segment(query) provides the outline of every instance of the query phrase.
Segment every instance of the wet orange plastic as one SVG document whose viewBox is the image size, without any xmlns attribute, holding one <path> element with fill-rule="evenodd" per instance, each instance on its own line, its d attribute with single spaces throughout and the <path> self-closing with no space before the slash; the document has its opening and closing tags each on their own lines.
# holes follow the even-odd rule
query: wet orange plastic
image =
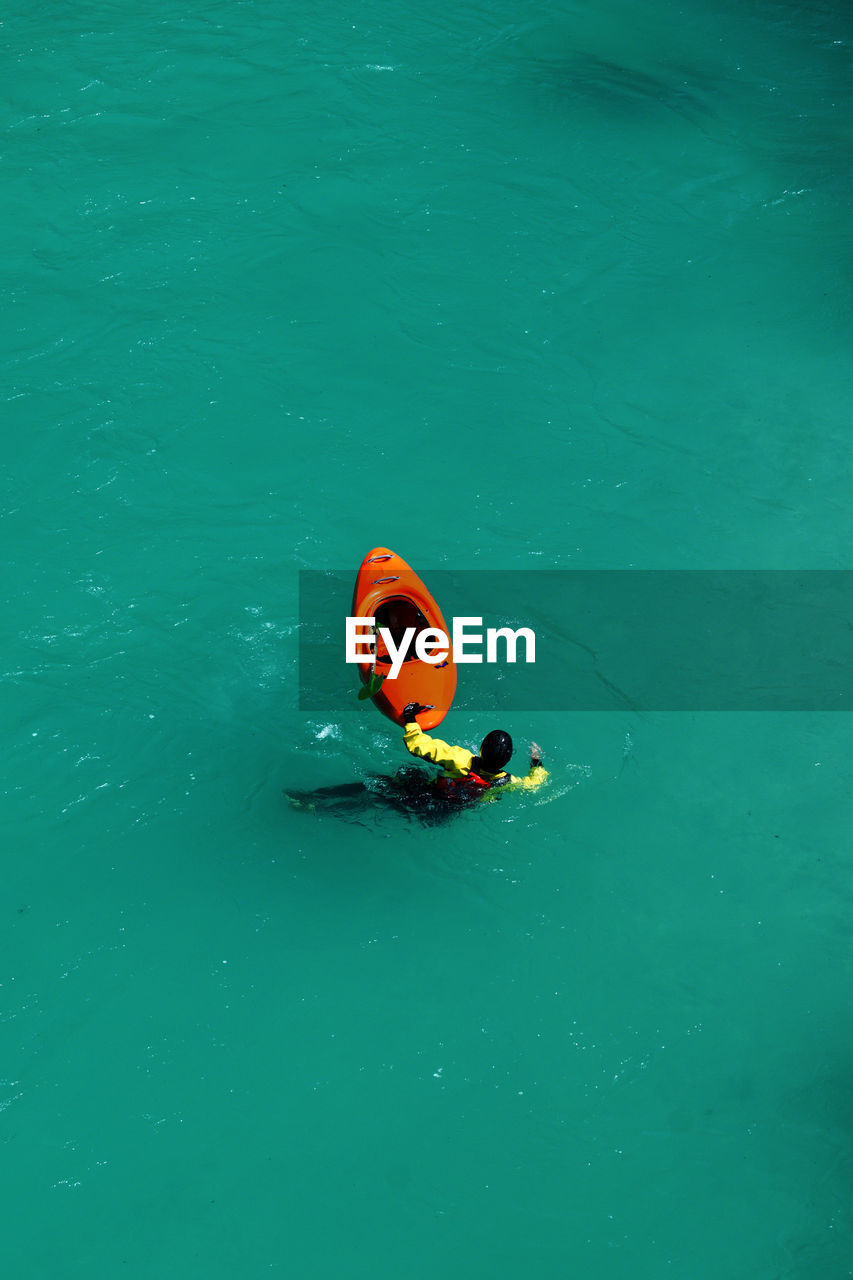
<svg viewBox="0 0 853 1280">
<path fill-rule="evenodd" d="M 457 674 L 448 629 L 440 609 L 422 581 L 402 558 L 386 548 L 378 547 L 369 552 L 358 571 L 352 600 L 352 616 L 375 617 L 380 606 L 396 601 L 408 601 L 421 612 L 429 628 L 439 629 L 448 635 L 448 657 L 439 665 L 424 663 L 415 656 L 415 637 L 408 650 L 409 659 L 403 664 L 397 677 L 392 680 L 387 674 L 391 665 L 381 660 L 389 654 L 378 633 L 376 639 L 376 673 L 386 675 L 380 690 L 372 699 L 379 710 L 397 724 L 403 725 L 402 709 L 410 702 L 433 705 L 433 709 L 418 716 L 418 724 L 427 731 L 441 723 L 451 706 L 457 686 Z M 372 660 L 357 664 L 362 684 L 368 684 L 373 670 Z"/>
</svg>

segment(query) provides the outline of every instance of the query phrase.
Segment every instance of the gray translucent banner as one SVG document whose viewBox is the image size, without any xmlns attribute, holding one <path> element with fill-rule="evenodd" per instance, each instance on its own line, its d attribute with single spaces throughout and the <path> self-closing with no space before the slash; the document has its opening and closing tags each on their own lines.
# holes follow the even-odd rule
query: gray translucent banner
<svg viewBox="0 0 853 1280">
<path fill-rule="evenodd" d="M 483 634 L 490 627 L 532 628 L 536 636 L 536 662 L 524 663 L 524 644 L 519 644 L 519 662 L 507 664 L 501 643 L 499 663 L 482 665 L 459 665 L 455 707 L 468 710 L 569 711 L 800 711 L 853 710 L 853 571 L 538 571 L 438 570 L 419 572 L 451 630 L 453 617 L 481 617 Z M 358 668 L 345 662 L 345 619 L 349 615 L 355 574 L 351 571 L 302 571 L 300 577 L 299 708 L 308 712 L 336 712 L 356 705 Z"/>
</svg>

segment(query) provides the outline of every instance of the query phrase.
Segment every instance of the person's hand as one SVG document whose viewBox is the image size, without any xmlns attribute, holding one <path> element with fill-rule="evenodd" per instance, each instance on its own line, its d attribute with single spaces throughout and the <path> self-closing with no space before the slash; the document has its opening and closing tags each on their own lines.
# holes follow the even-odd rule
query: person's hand
<svg viewBox="0 0 853 1280">
<path fill-rule="evenodd" d="M 428 710 L 435 709 L 430 705 L 423 705 L 416 702 L 411 702 L 403 710 L 403 720 L 405 724 L 415 721 L 418 715 Z"/>
<path fill-rule="evenodd" d="M 531 768 L 541 764 L 542 751 L 540 747 L 534 742 L 531 745 Z"/>
</svg>

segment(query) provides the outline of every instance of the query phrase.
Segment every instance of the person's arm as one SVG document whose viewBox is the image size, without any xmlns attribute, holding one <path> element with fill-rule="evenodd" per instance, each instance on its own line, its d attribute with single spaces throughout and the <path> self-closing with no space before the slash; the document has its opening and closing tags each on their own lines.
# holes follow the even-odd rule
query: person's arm
<svg viewBox="0 0 853 1280">
<path fill-rule="evenodd" d="M 406 721 L 404 728 L 404 743 L 411 754 L 435 764 L 449 772 L 463 774 L 470 770 L 473 758 L 472 753 L 463 748 L 451 745 L 439 739 L 431 737 L 422 731 L 413 714 Z"/>
<path fill-rule="evenodd" d="M 508 785 L 514 789 L 536 790 L 542 785 L 548 776 L 548 772 L 542 764 L 541 751 L 537 744 L 533 743 L 531 749 L 530 769 L 525 777 L 512 776 L 511 781 Z"/>
</svg>

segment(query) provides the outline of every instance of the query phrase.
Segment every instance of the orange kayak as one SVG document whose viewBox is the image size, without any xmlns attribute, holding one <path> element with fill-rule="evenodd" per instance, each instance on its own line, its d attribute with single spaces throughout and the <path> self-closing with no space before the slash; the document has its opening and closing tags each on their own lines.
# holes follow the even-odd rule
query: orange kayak
<svg viewBox="0 0 853 1280">
<path fill-rule="evenodd" d="M 382 713 L 398 724 L 403 725 L 402 710 L 409 702 L 431 704 L 432 708 L 418 717 L 418 723 L 427 731 L 438 726 L 448 713 L 456 691 L 457 675 L 448 629 L 439 607 L 421 580 L 403 559 L 386 548 L 378 547 L 369 552 L 358 571 L 353 595 L 352 616 L 376 618 L 375 669 L 373 659 L 357 664 L 361 680 L 366 686 L 374 674 L 386 677 L 372 700 Z M 425 663 L 416 656 L 415 645 L 418 633 L 426 629 L 439 629 L 448 636 L 448 655 L 438 664 Z M 380 626 L 391 632 L 393 643 L 399 648 L 403 633 L 409 627 L 416 628 L 397 678 L 389 678 L 392 660 L 387 647 L 379 634 Z"/>
</svg>

